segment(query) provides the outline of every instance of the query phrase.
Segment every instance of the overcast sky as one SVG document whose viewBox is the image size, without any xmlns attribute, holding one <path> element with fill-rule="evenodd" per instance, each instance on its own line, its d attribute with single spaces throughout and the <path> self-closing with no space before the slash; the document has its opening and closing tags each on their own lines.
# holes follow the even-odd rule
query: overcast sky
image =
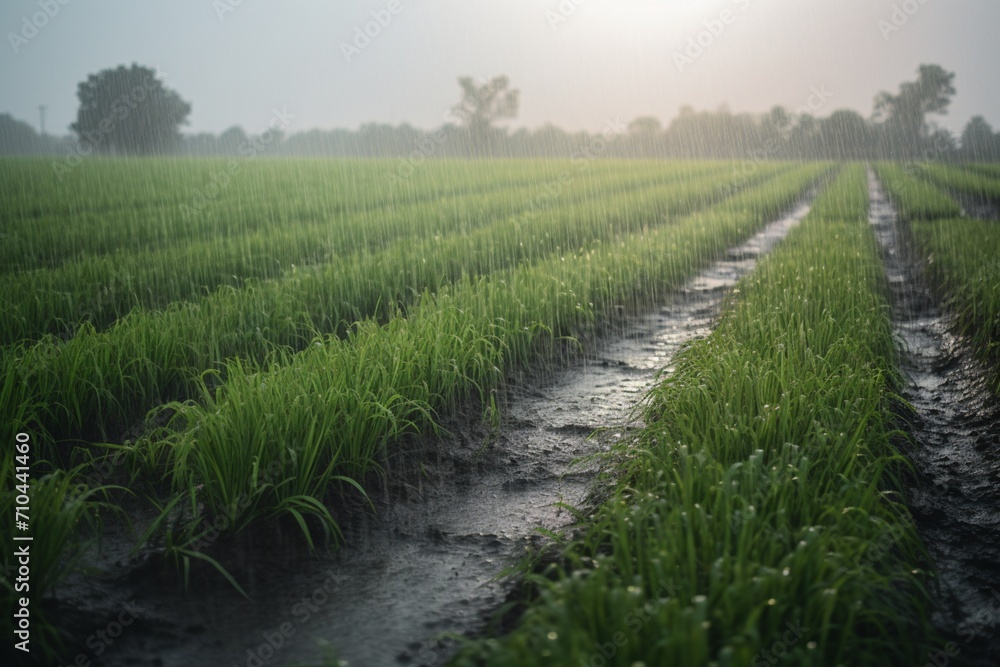
<svg viewBox="0 0 1000 667">
<path fill-rule="evenodd" d="M 937 63 L 956 74 L 957 97 L 941 124 L 958 133 L 971 116 L 979 114 L 1000 130 L 1000 87 L 995 70 L 1000 62 L 1000 1 L 992 0 L 385 0 L 3 0 L 0 21 L 5 37 L 0 65 L 0 110 L 37 126 L 39 104 L 48 106 L 47 129 L 62 134 L 76 117 L 76 84 L 101 69 L 134 62 L 160 68 L 166 83 L 194 106 L 186 132 L 218 132 L 237 124 L 252 132 L 264 129 L 276 107 L 296 116 L 286 131 L 356 126 L 373 121 L 430 128 L 440 125 L 447 110 L 460 99 L 456 78 L 464 74 L 482 79 L 505 73 L 522 93 L 521 112 L 514 125 L 537 127 L 548 121 L 568 129 L 600 130 L 609 119 L 654 115 L 667 124 L 682 105 L 711 110 L 725 102 L 734 111 L 764 112 L 777 103 L 794 111 L 812 101 L 820 117 L 845 106 L 870 116 L 873 96 L 913 77 L 920 63 Z M 375 37 L 344 54 L 375 13 L 388 25 L 367 25 Z M 53 17 L 36 16 L 37 32 L 24 26 L 45 5 L 59 8 Z M 692 41 L 705 45 L 688 50 Z"/>
</svg>

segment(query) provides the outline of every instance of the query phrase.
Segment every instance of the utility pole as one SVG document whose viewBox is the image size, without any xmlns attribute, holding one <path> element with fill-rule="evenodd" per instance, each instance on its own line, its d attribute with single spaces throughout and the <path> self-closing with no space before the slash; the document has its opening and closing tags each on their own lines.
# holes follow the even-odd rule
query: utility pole
<svg viewBox="0 0 1000 667">
<path fill-rule="evenodd" d="M 44 136 L 45 134 L 45 113 L 47 108 L 44 104 L 39 106 L 40 122 L 40 134 Z"/>
</svg>

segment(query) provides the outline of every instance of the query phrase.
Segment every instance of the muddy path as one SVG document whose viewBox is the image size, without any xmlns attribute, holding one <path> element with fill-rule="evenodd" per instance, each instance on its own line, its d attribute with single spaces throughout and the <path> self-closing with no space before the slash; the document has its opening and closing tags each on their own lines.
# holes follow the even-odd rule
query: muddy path
<svg viewBox="0 0 1000 667">
<path fill-rule="evenodd" d="M 870 174 L 871 222 L 882 248 L 892 299 L 895 332 L 903 347 L 900 363 L 905 379 L 903 398 L 913 406 L 913 414 L 904 415 L 912 442 L 906 453 L 916 468 L 917 476 L 908 482 L 908 499 L 922 539 L 940 575 L 940 590 L 936 594 L 937 609 L 933 619 L 940 632 L 954 642 L 959 653 L 949 659 L 949 664 L 993 666 L 1000 664 L 1000 405 L 987 388 L 980 368 L 964 341 L 952 334 L 948 315 L 936 306 L 917 256 L 907 244 L 903 226 L 875 176 Z"/>
<path fill-rule="evenodd" d="M 546 374 L 508 387 L 498 428 L 484 426 L 476 419 L 450 424 L 431 451 L 421 452 L 419 461 L 391 460 L 388 471 L 417 467 L 422 473 L 385 492 L 378 513 L 352 512 L 343 527 L 348 546 L 312 559 L 258 536 L 255 543 L 240 545 L 235 571 L 253 602 L 242 598 L 217 576 L 199 578 L 187 596 L 179 586 L 176 573 L 136 569 L 126 553 L 134 540 L 124 533 L 107 535 L 101 557 L 105 575 L 74 578 L 60 590 L 61 606 L 79 629 L 80 650 L 96 664 L 135 667 L 259 666 L 320 663 L 325 643 L 336 648 L 338 658 L 365 667 L 444 664 L 454 646 L 445 633 L 481 634 L 488 619 L 499 609 L 513 584 L 495 578 L 541 539 L 536 527 L 555 529 L 569 524 L 573 516 L 558 504 L 584 504 L 595 470 L 576 460 L 596 452 L 628 424 L 628 415 L 681 345 L 708 332 L 728 289 L 755 266 L 757 257 L 768 252 L 808 213 L 811 196 L 699 275 L 654 312 L 628 318 L 584 352 Z M 97 657 L 84 638 L 117 617 L 125 602 L 135 600 L 140 617 Z M 611 428 L 600 438 L 588 438 L 594 430 Z"/>
</svg>

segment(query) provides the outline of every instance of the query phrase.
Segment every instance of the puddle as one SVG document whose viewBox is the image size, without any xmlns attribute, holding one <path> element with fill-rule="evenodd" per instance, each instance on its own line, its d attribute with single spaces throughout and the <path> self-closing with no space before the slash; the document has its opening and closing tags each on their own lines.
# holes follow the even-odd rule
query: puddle
<svg viewBox="0 0 1000 667">
<path fill-rule="evenodd" d="M 114 667 L 233 665 L 251 667 L 317 662 L 322 656 L 318 642 L 328 642 L 348 664 L 369 667 L 443 664 L 452 653 L 452 643 L 441 638 L 444 633 L 478 633 L 504 600 L 511 584 L 493 580 L 500 571 L 517 561 L 531 543 L 540 539 L 535 527 L 560 528 L 573 518 L 556 503 L 582 504 L 594 472 L 572 463 L 603 445 L 587 436 L 596 428 L 626 427 L 625 418 L 682 344 L 708 333 L 728 288 L 754 267 L 757 257 L 771 250 L 810 209 L 804 202 L 692 280 L 666 304 L 645 316 L 630 318 L 621 329 L 596 344 L 596 352 L 555 370 L 543 381 L 509 389 L 503 422 L 491 446 L 481 453 L 481 433 L 452 429 L 421 464 L 424 471 L 375 516 L 359 512 L 344 529 L 349 546 L 319 558 L 287 557 L 279 546 L 259 542 L 240 549 L 243 560 L 234 570 L 254 602 L 245 601 L 216 576 L 198 584 L 187 597 L 178 588 L 176 575 L 90 577 L 65 586 L 60 598 L 80 615 L 74 623 L 84 638 L 89 627 L 102 628 L 119 613 L 121 601 L 134 599 L 144 612 L 96 662 Z M 114 536 L 108 537 L 105 552 L 115 554 Z M 121 536 L 116 558 L 127 541 Z"/>
<path fill-rule="evenodd" d="M 918 471 L 908 490 L 910 506 L 923 542 L 939 571 L 941 587 L 934 624 L 957 644 L 961 654 L 951 664 L 992 666 L 1000 663 L 1000 462 L 1000 408 L 984 382 L 983 374 L 965 343 L 950 332 L 948 316 L 936 307 L 917 259 L 901 241 L 897 214 L 874 175 L 870 173 L 871 223 L 880 242 L 892 294 L 895 334 L 906 346 L 900 362 L 906 381 L 903 397 L 916 411 L 909 430 L 916 443 L 907 453 Z"/>
</svg>

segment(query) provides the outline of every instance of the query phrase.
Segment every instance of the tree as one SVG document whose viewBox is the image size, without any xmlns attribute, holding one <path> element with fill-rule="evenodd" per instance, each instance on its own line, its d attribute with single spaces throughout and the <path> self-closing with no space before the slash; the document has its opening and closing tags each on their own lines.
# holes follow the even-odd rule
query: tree
<svg viewBox="0 0 1000 667">
<path fill-rule="evenodd" d="M 0 155 L 59 155 L 68 144 L 68 137 L 59 137 L 48 134 L 42 135 L 38 134 L 33 126 L 25 122 L 16 119 L 8 113 L 0 113 Z"/>
<path fill-rule="evenodd" d="M 33 127 L 26 123 L 13 118 L 10 114 L 4 113 L 0 115 L 0 154 L 7 155 L 26 155 L 40 152 L 40 138 Z"/>
<path fill-rule="evenodd" d="M 217 142 L 218 151 L 224 155 L 237 155 L 242 147 L 246 145 L 248 141 L 248 136 L 241 126 L 232 126 L 219 135 Z"/>
<path fill-rule="evenodd" d="M 476 153 L 488 152 L 492 145 L 491 138 L 493 123 L 499 120 L 516 118 L 519 108 L 519 90 L 509 88 L 510 82 L 507 76 L 499 76 L 482 85 L 476 83 L 472 77 L 461 77 L 458 82 L 462 90 L 462 101 L 451 111 L 468 130 Z"/>
<path fill-rule="evenodd" d="M 961 136 L 961 153 L 964 158 L 971 161 L 992 161 L 1000 159 L 1000 137 L 994 134 L 992 127 L 982 116 L 976 116 L 971 119 L 965 128 Z"/>
<path fill-rule="evenodd" d="M 663 128 L 661 122 L 656 117 L 644 116 L 632 120 L 628 125 L 629 141 L 628 152 L 635 157 L 651 157 L 657 154 Z"/>
<path fill-rule="evenodd" d="M 146 155 L 164 152 L 174 149 L 180 142 L 179 127 L 187 122 L 192 107 L 175 92 L 166 88 L 158 78 L 155 70 L 134 64 L 130 67 L 121 66 L 91 75 L 78 86 L 79 108 L 76 121 L 71 127 L 82 144 L 88 145 L 90 150 L 104 153 Z"/>
<path fill-rule="evenodd" d="M 869 129 L 866 120 L 858 113 L 852 110 L 837 110 L 821 123 L 819 132 L 822 152 L 824 157 L 841 160 L 858 160 L 863 159 L 869 154 Z"/>
<path fill-rule="evenodd" d="M 645 138 L 652 138 L 659 134 L 662 130 L 661 122 L 656 117 L 648 116 L 643 116 L 635 119 L 630 122 L 628 126 L 629 133 L 633 135 Z"/>
<path fill-rule="evenodd" d="M 920 65 L 917 81 L 901 83 L 898 95 L 882 92 L 875 98 L 875 119 L 884 121 L 883 129 L 890 154 L 899 157 L 911 157 L 921 152 L 930 134 L 926 115 L 946 113 L 952 97 L 956 92 L 953 83 L 955 74 L 946 71 L 938 65 Z"/>
</svg>

